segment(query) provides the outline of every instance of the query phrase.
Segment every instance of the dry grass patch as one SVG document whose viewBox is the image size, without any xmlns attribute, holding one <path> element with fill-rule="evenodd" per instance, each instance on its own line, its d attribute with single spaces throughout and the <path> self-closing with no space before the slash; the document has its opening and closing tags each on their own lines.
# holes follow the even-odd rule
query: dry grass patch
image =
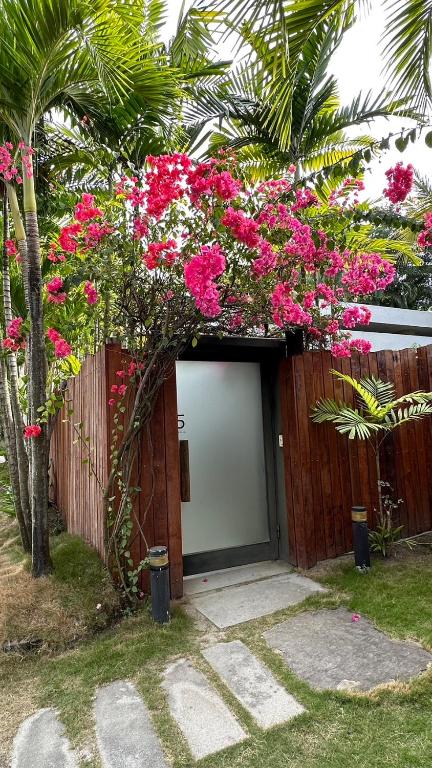
<svg viewBox="0 0 432 768">
<path fill-rule="evenodd" d="M 15 521 L 0 513 L 0 645 L 3 649 L 21 652 L 39 649 L 60 650 L 80 639 L 87 638 L 109 625 L 120 608 L 119 597 L 106 570 L 95 551 L 79 538 L 64 533 L 52 539 L 53 575 L 35 580 L 30 575 L 27 562 L 24 558 L 18 563 L 16 550 L 17 544 Z"/>
</svg>

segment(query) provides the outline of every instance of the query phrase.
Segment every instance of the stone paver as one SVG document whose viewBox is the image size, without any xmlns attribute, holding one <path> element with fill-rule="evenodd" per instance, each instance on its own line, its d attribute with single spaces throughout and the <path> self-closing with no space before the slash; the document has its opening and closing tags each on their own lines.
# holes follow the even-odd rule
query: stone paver
<svg viewBox="0 0 432 768">
<path fill-rule="evenodd" d="M 188 577 L 184 578 L 184 595 L 190 596 L 230 586 L 247 583 L 267 578 L 286 573 L 292 572 L 292 567 L 287 563 L 283 561 L 264 561 L 259 563 L 225 569 Z"/>
<path fill-rule="evenodd" d="M 203 654 L 206 659 L 223 680 L 240 702 L 250 713 L 260 727 L 266 729 L 287 721 L 305 711 L 304 707 L 295 700 L 276 680 L 268 668 L 257 659 L 241 641 L 234 641 L 226 643 L 219 643 L 204 650 Z"/>
<path fill-rule="evenodd" d="M 167 763 L 163 754 L 146 706 L 132 683 L 125 681 L 117 681 L 98 689 L 94 707 L 96 723 L 96 732 L 103 768 L 167 768 Z"/>
<path fill-rule="evenodd" d="M 167 693 L 170 711 L 184 735 L 194 758 L 199 759 L 234 745 L 247 738 L 246 734 L 221 698 L 202 673 L 195 669 L 188 660 L 182 659 L 169 666 L 166 671 L 163 686 Z"/>
<path fill-rule="evenodd" d="M 253 583 L 224 588 L 218 592 L 214 592 L 190 598 L 190 603 L 218 627 L 225 628 L 267 615 L 300 602 L 313 593 L 327 591 L 323 587 L 310 579 L 293 573 L 288 573 Z"/>
<path fill-rule="evenodd" d="M 11 768 L 78 768 L 78 759 L 75 753 L 71 750 L 69 742 L 64 733 L 64 728 L 53 709 L 48 708 L 40 710 L 23 722 L 14 741 Z"/>
<path fill-rule="evenodd" d="M 263 634 L 269 646 L 281 652 L 288 666 L 299 676 L 318 689 L 341 689 L 368 690 L 380 684 L 395 680 L 407 680 L 425 670 L 432 661 L 432 655 L 414 643 L 396 641 L 374 628 L 368 620 L 362 617 L 358 622 L 352 622 L 352 613 L 343 608 L 335 610 L 322 610 L 315 612 L 304 612 L 278 625 Z"/>
</svg>

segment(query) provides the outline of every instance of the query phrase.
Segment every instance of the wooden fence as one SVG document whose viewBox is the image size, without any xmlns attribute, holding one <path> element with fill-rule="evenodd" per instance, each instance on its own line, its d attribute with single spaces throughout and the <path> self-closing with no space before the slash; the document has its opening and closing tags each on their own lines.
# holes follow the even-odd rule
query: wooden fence
<svg viewBox="0 0 432 768">
<path fill-rule="evenodd" d="M 283 437 L 286 508 L 278 513 L 287 517 L 289 558 L 294 565 L 307 569 L 319 561 L 348 552 L 352 549 L 351 505 L 367 506 L 370 524 L 374 525 L 374 510 L 377 506 L 375 458 L 365 442 L 350 441 L 337 433 L 330 424 L 313 424 L 310 418 L 311 406 L 321 397 L 334 397 L 351 402 L 353 397 L 351 388 L 336 380 L 328 373 L 332 367 L 357 378 L 372 374 L 395 383 L 398 395 L 417 389 L 432 390 L 432 346 L 394 352 L 379 352 L 364 356 L 355 355 L 350 359 L 336 360 L 326 352 L 307 352 L 282 360 L 279 370 Z M 112 384 L 120 382 L 115 372 L 127 366 L 128 354 L 112 343 L 84 362 L 80 375 L 69 383 L 67 397 L 75 412 L 68 417 L 68 404 L 61 412 L 53 434 L 51 450 L 51 496 L 63 513 L 68 530 L 81 535 L 105 557 L 103 492 L 110 469 L 110 446 L 115 413 L 107 404 Z M 170 556 L 172 597 L 181 597 L 183 582 L 178 424 L 175 372 L 160 391 L 149 430 L 142 437 L 132 480 L 141 490 L 134 500 L 133 514 L 134 526 L 130 555 L 136 564 L 147 555 L 146 545 L 168 544 Z M 404 425 L 387 439 L 382 454 L 382 475 L 393 486 L 396 497 L 405 499 L 397 514 L 405 536 L 432 530 L 432 422 L 430 418 L 418 423 Z M 94 474 L 83 462 L 90 452 Z M 144 572 L 140 586 L 146 591 L 149 583 Z M 121 418 L 124 423 L 130 403 L 126 400 L 127 411 Z M 146 543 L 138 531 L 142 527 Z"/>
<path fill-rule="evenodd" d="M 66 405 L 60 414 L 53 433 L 51 448 L 51 496 L 63 514 L 68 531 L 83 536 L 105 559 L 105 533 L 103 491 L 109 475 L 111 445 L 115 413 L 119 414 L 120 422 L 124 427 L 133 395 L 131 391 L 125 403 L 126 411 L 123 415 L 108 406 L 112 384 L 122 383 L 115 373 L 128 365 L 128 356 L 117 344 L 110 344 L 95 355 L 86 359 L 79 375 L 68 384 Z M 181 596 L 183 586 L 178 428 L 175 372 L 161 388 L 149 430 L 143 435 L 133 471 L 132 484 L 143 490 L 135 496 L 133 507 L 133 530 L 131 548 L 131 555 L 136 565 L 147 556 L 147 550 L 139 529 L 143 530 L 147 545 L 168 544 L 171 562 L 170 572 L 172 597 Z M 148 575 L 145 571 L 141 577 L 141 589 L 148 591 Z M 67 415 L 72 404 L 73 414 Z M 90 457 L 90 463 L 83 463 Z"/>
<path fill-rule="evenodd" d="M 309 352 L 284 360 L 281 369 L 281 389 L 284 441 L 285 480 L 290 561 L 300 567 L 309 568 L 319 561 L 348 552 L 352 549 L 351 505 L 367 506 L 370 525 L 375 523 L 374 509 L 378 506 L 374 455 L 364 441 L 351 441 L 337 433 L 332 425 L 312 423 L 309 412 L 318 398 L 326 397 L 353 402 L 352 388 L 330 376 L 329 369 L 334 368 L 357 378 L 372 375 L 395 382 L 397 396 L 417 389 L 432 390 L 432 346 L 415 349 L 376 352 L 365 356 L 355 355 L 350 359 L 335 360 L 328 352 Z M 403 535 L 408 536 L 432 530 L 432 419 L 428 418 L 421 422 L 404 425 L 385 441 L 382 452 L 382 477 L 393 486 L 395 497 L 404 500 L 397 513 L 398 523 L 404 526 Z"/>
</svg>

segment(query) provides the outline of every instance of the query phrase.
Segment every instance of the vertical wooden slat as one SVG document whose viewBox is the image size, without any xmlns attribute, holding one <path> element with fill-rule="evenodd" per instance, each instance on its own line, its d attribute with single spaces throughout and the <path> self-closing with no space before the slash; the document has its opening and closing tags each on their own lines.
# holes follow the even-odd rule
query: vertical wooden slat
<svg viewBox="0 0 432 768">
<path fill-rule="evenodd" d="M 296 418 L 295 409 L 293 408 L 294 394 L 291 384 L 293 376 L 292 372 L 293 358 L 283 360 L 280 364 L 279 373 L 279 386 L 281 406 L 281 418 L 282 426 L 285 492 L 286 514 L 287 518 L 288 550 L 289 561 L 294 565 L 298 565 L 295 523 L 295 514 L 294 481 L 292 463 L 292 452 L 294 448 L 293 433 L 296 434 L 295 428 Z M 294 425 L 291 420 L 294 414 Z"/>
<path fill-rule="evenodd" d="M 178 439 L 178 416 L 175 368 L 171 375 L 164 384 L 164 401 L 165 407 L 164 411 L 165 445 L 167 517 L 168 535 L 168 543 L 170 563 L 171 596 L 176 599 L 183 595 L 183 571 L 180 484 L 179 444 Z"/>
</svg>

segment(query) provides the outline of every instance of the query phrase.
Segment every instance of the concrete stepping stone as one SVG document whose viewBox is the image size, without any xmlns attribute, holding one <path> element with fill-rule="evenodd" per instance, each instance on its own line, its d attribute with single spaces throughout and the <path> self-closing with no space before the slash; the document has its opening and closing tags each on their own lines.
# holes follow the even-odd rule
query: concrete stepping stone
<svg viewBox="0 0 432 768">
<path fill-rule="evenodd" d="M 64 728 L 57 715 L 53 709 L 47 708 L 38 711 L 23 722 L 14 741 L 11 768 L 78 768 L 79 763 L 76 753 L 71 750 L 69 742 L 64 733 Z"/>
<path fill-rule="evenodd" d="M 163 686 L 167 694 L 170 711 L 187 741 L 193 757 L 197 760 L 209 755 L 227 748 L 245 740 L 247 735 L 221 698 L 202 673 L 195 669 L 188 660 L 182 659 L 169 666 L 165 673 Z"/>
<path fill-rule="evenodd" d="M 368 690 L 380 684 L 396 680 L 407 680 L 425 670 L 432 661 L 432 655 L 413 642 L 393 640 L 378 630 L 363 616 L 358 621 L 352 622 L 352 613 L 343 608 L 333 610 L 326 609 L 315 612 L 304 612 L 276 626 L 264 633 L 264 637 L 271 648 L 280 652 L 289 667 L 316 689 L 351 690 Z"/>
<path fill-rule="evenodd" d="M 244 707 L 248 710 L 259 726 L 263 729 L 267 729 L 287 721 L 304 712 L 304 707 L 299 703 L 278 683 L 268 668 L 257 659 L 241 641 L 232 641 L 211 646 L 203 651 L 203 655 Z"/>
<path fill-rule="evenodd" d="M 201 595 L 190 599 L 190 603 L 218 627 L 225 628 L 232 626 L 267 615 L 301 602 L 313 593 L 328 591 L 325 588 L 310 579 L 294 573 L 288 573 L 252 583 L 224 588 L 219 591 Z"/>
<path fill-rule="evenodd" d="M 133 684 L 126 681 L 116 681 L 106 686 L 99 688 L 96 694 L 94 708 L 96 724 L 96 734 L 103 768 L 157 768 L 168 768 L 159 741 L 152 724 L 148 710 Z"/>
<path fill-rule="evenodd" d="M 265 561 L 249 565 L 233 567 L 192 576 L 188 576 L 184 578 L 184 592 L 185 596 L 190 596 L 230 586 L 252 582 L 287 573 L 293 572 L 293 568 L 285 561 L 275 560 L 277 561 Z"/>
</svg>

